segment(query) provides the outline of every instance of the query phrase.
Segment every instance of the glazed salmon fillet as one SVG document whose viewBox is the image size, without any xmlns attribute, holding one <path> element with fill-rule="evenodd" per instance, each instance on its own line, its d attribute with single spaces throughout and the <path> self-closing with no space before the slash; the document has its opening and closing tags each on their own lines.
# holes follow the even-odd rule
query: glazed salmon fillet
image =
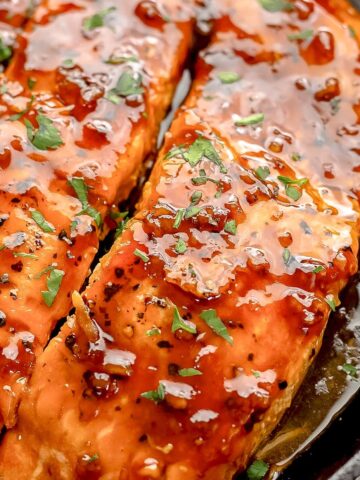
<svg viewBox="0 0 360 480">
<path fill-rule="evenodd" d="M 57 321 L 68 314 L 71 307 L 71 292 L 82 287 L 98 248 L 99 240 L 109 229 L 110 222 L 109 213 L 116 203 L 126 198 L 136 183 L 147 155 L 153 150 L 160 122 L 165 115 L 191 45 L 194 15 L 191 2 L 170 1 L 72 1 L 50 0 L 39 6 L 24 33 L 18 39 L 18 47 L 6 74 L 1 78 L 0 177 L 0 402 L 1 420 L 9 427 L 15 422 L 18 400 L 36 356 L 44 347 Z"/>
<path fill-rule="evenodd" d="M 174 120 L 138 207 L 138 212 L 96 268 L 84 293 L 72 295 L 75 312 L 37 360 L 27 393 L 20 406 L 18 426 L 6 434 L 1 451 L 2 478 L 8 480 L 83 479 L 126 480 L 130 479 L 209 480 L 229 479 L 248 465 L 249 459 L 282 417 L 319 348 L 330 313 L 339 303 L 339 293 L 357 269 L 359 222 L 358 186 L 360 122 L 358 44 L 356 33 L 359 19 L 348 6 L 344 15 L 344 3 L 304 1 L 289 2 L 248 0 L 237 4 L 229 0 L 214 5 L 211 43 L 199 56 L 194 83 L 188 98 Z"/>
</svg>

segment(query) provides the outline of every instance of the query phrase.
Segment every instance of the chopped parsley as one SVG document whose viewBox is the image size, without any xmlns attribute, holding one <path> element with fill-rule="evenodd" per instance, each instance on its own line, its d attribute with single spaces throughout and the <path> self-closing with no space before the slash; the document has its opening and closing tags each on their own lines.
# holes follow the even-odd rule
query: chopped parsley
<svg viewBox="0 0 360 480">
<path fill-rule="evenodd" d="M 238 117 L 235 121 L 235 125 L 236 127 L 254 125 L 261 123 L 264 121 L 265 115 L 262 113 L 256 113 L 258 114 L 254 114 L 244 117 Z"/>
<path fill-rule="evenodd" d="M 157 389 L 156 390 L 152 390 L 141 393 L 141 397 L 151 400 L 156 403 L 158 403 L 164 400 L 165 398 L 165 387 L 160 382 L 159 385 Z"/>
<path fill-rule="evenodd" d="M 177 212 L 175 218 L 173 226 L 174 228 L 178 228 L 180 225 L 183 219 L 185 214 L 185 210 L 184 208 L 180 208 Z"/>
<path fill-rule="evenodd" d="M 313 270 L 312 273 L 316 274 L 322 272 L 324 269 L 325 268 L 321 265 L 316 266 Z"/>
<path fill-rule="evenodd" d="M 16 257 L 21 257 L 25 258 L 38 259 L 38 257 L 34 254 L 22 252 L 13 252 L 13 256 Z"/>
<path fill-rule="evenodd" d="M 37 80 L 31 77 L 30 76 L 27 80 L 27 84 L 29 89 L 32 90 L 36 84 Z"/>
<path fill-rule="evenodd" d="M 218 74 L 218 77 L 222 84 L 231 84 L 236 82 L 240 80 L 240 76 L 235 72 L 229 71 L 223 71 Z"/>
<path fill-rule="evenodd" d="M 138 257 L 145 263 L 149 262 L 150 259 L 149 258 L 146 254 L 146 253 L 136 248 L 134 251 L 134 255 Z"/>
<path fill-rule="evenodd" d="M 32 106 L 35 99 L 36 98 L 32 95 L 25 109 L 17 113 L 12 115 L 9 117 L 9 121 L 17 121 L 30 111 Z"/>
<path fill-rule="evenodd" d="M 270 175 L 270 171 L 269 167 L 265 166 L 264 167 L 260 166 L 255 170 L 255 173 L 258 178 L 262 180 L 264 180 Z"/>
<path fill-rule="evenodd" d="M 118 212 L 116 219 L 120 219 L 120 220 L 117 224 L 117 226 L 115 232 L 115 239 L 117 239 L 123 232 L 125 228 L 127 223 L 129 220 L 128 216 L 129 212 L 127 211 L 125 212 Z M 111 218 L 115 219 L 114 216 Z"/>
<path fill-rule="evenodd" d="M 52 120 L 41 114 L 36 115 L 36 120 L 39 128 L 35 129 L 31 122 L 27 119 L 23 120 L 26 126 L 28 138 L 33 145 L 40 150 L 55 149 L 63 145 L 63 142 L 59 130 L 54 126 L 54 122 Z"/>
<path fill-rule="evenodd" d="M 185 321 L 181 316 L 177 307 L 175 305 L 174 308 L 172 325 L 171 329 L 172 333 L 176 332 L 176 331 L 181 329 L 187 332 L 192 334 L 196 334 L 197 332 L 196 327 L 190 323 Z"/>
<path fill-rule="evenodd" d="M 207 176 L 204 170 L 201 169 L 198 177 L 193 177 L 191 180 L 194 185 L 202 185 L 206 184 L 209 181 L 217 185 L 219 185 L 220 182 Z"/>
<path fill-rule="evenodd" d="M 83 27 L 85 31 L 91 31 L 97 28 L 102 27 L 105 25 L 106 16 L 110 14 L 112 12 L 116 10 L 115 6 L 110 8 L 104 9 L 98 12 L 91 16 L 84 19 L 83 23 Z"/>
<path fill-rule="evenodd" d="M 196 206 L 192 205 L 190 205 L 190 206 L 186 208 L 184 216 L 185 219 L 187 219 L 191 218 L 195 216 L 201 211 L 201 207 Z"/>
<path fill-rule="evenodd" d="M 293 4 L 286 0 L 259 0 L 260 5 L 266 10 L 270 12 L 290 11 L 294 9 L 294 8 Z"/>
<path fill-rule="evenodd" d="M 190 199 L 192 204 L 195 205 L 197 205 L 200 201 L 202 197 L 202 192 L 197 190 L 193 192 Z"/>
<path fill-rule="evenodd" d="M 288 177 L 284 176 L 278 176 L 278 179 L 284 184 L 295 184 L 301 186 L 305 185 L 308 181 L 308 179 L 306 178 L 296 179 L 292 179 Z"/>
<path fill-rule="evenodd" d="M 356 367 L 351 364 L 347 363 L 346 363 L 341 366 L 343 367 L 341 367 L 344 372 L 354 378 L 357 378 L 358 376 L 357 370 Z"/>
<path fill-rule="evenodd" d="M 106 63 L 115 65 L 117 64 L 121 64 L 129 62 L 138 62 L 139 60 L 136 56 L 130 55 L 123 55 L 121 56 L 111 55 L 106 62 Z"/>
<path fill-rule="evenodd" d="M 335 301 L 332 295 L 327 295 L 325 298 L 326 303 L 329 305 L 330 309 L 334 312 L 336 310 L 336 306 Z"/>
<path fill-rule="evenodd" d="M 230 220 L 226 222 L 224 227 L 224 231 L 230 234 L 235 235 L 236 235 L 237 227 L 236 221 L 234 220 Z"/>
<path fill-rule="evenodd" d="M 127 72 L 123 72 L 119 78 L 115 87 L 110 90 L 107 94 L 105 98 L 115 104 L 119 104 L 121 102 L 121 98 L 125 98 L 129 96 L 136 95 L 140 95 L 144 93 L 144 90 L 142 86 L 142 76 L 138 74 Z"/>
<path fill-rule="evenodd" d="M 51 233 L 55 231 L 55 230 L 54 226 L 47 222 L 44 217 L 40 212 L 36 210 L 32 210 L 31 212 L 31 216 L 32 218 L 43 231 L 47 233 Z"/>
<path fill-rule="evenodd" d="M 48 307 L 51 307 L 57 295 L 61 285 L 63 277 L 66 273 L 64 271 L 56 269 L 52 269 L 49 276 L 47 279 L 47 291 L 42 291 L 42 296 L 44 301 Z"/>
<path fill-rule="evenodd" d="M 99 459 L 99 455 L 97 454 L 95 454 L 91 456 L 86 456 L 85 461 L 86 459 L 87 463 L 92 463 L 98 460 Z"/>
<path fill-rule="evenodd" d="M 350 25 L 348 25 L 348 29 L 349 33 L 352 38 L 356 38 L 357 36 L 355 29 Z"/>
<path fill-rule="evenodd" d="M 75 192 L 82 206 L 82 210 L 76 215 L 87 215 L 94 219 L 97 226 L 100 227 L 102 223 L 101 214 L 93 207 L 88 203 L 88 190 L 89 188 L 82 177 L 72 177 L 68 178 L 68 182 Z"/>
<path fill-rule="evenodd" d="M 191 167 L 195 167 L 203 158 L 206 158 L 218 166 L 219 166 L 221 173 L 227 173 L 227 169 L 223 164 L 221 159 L 218 153 L 215 148 L 209 140 L 203 137 L 198 137 L 190 146 L 187 150 L 182 146 L 175 147 L 167 153 L 166 158 L 171 158 L 179 155 L 190 164 Z"/>
<path fill-rule="evenodd" d="M 194 368 L 185 368 L 178 370 L 178 374 L 181 376 L 185 377 L 194 376 L 201 376 L 202 374 L 202 372 Z"/>
<path fill-rule="evenodd" d="M 292 257 L 291 254 L 290 250 L 288 248 L 284 248 L 283 254 L 283 258 L 285 265 L 287 265 L 289 264 Z"/>
<path fill-rule="evenodd" d="M 205 310 L 200 314 L 200 318 L 204 320 L 205 322 L 215 334 L 221 337 L 226 340 L 229 344 L 233 345 L 233 339 L 230 335 L 225 325 L 220 318 L 219 318 L 215 309 L 208 309 L 210 310 Z"/>
<path fill-rule="evenodd" d="M 175 252 L 178 254 L 182 254 L 186 252 L 187 248 L 187 246 L 184 240 L 180 238 L 179 238 L 176 243 L 175 248 Z"/>
<path fill-rule="evenodd" d="M 157 327 L 153 327 L 153 328 L 146 331 L 146 335 L 149 336 L 156 336 L 161 334 L 161 330 Z"/>
<path fill-rule="evenodd" d="M 291 158 L 293 161 L 297 161 L 301 160 L 302 157 L 300 153 L 296 152 L 294 152 L 291 154 Z"/>
<path fill-rule="evenodd" d="M 308 182 L 307 178 L 296 179 L 292 179 L 288 177 L 284 176 L 278 176 L 278 180 L 284 184 L 285 186 L 285 192 L 287 196 L 295 201 L 299 200 L 301 198 L 302 194 L 301 190 L 299 190 L 292 185 L 296 185 L 300 187 L 300 188 Z"/>
<path fill-rule="evenodd" d="M 269 469 L 269 465 L 263 461 L 261 460 L 255 460 L 250 466 L 247 471 L 247 476 L 249 480 L 262 480 L 265 476 Z"/>
<path fill-rule="evenodd" d="M 9 59 L 10 58 L 12 54 L 12 50 L 11 47 L 10 47 L 4 43 L 3 39 L 0 36 L 0 62 L 2 62 Z"/>
<path fill-rule="evenodd" d="M 298 40 L 308 40 L 313 37 L 314 31 L 310 29 L 306 29 L 299 32 L 291 34 L 288 35 L 288 39 L 291 41 Z"/>
<path fill-rule="evenodd" d="M 35 279 L 39 279 L 45 274 L 54 270 L 55 268 L 55 266 L 53 265 L 49 265 L 43 269 L 34 276 Z"/>
<path fill-rule="evenodd" d="M 64 59 L 62 63 L 62 66 L 67 69 L 72 68 L 74 65 L 74 60 L 71 58 L 66 58 L 68 59 Z"/>
</svg>

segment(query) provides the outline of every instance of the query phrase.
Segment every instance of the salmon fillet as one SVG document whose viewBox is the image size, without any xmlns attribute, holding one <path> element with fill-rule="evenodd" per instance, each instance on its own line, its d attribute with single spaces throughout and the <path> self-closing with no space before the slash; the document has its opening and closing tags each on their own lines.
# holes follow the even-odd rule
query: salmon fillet
<svg viewBox="0 0 360 480">
<path fill-rule="evenodd" d="M 2 353 L 0 359 L 0 403 L 1 421 L 10 426 L 15 422 L 18 397 L 25 384 L 36 355 L 41 351 L 57 321 L 68 314 L 71 307 L 71 292 L 82 287 L 98 248 L 99 237 L 108 231 L 109 213 L 118 201 L 125 199 L 136 184 L 144 159 L 154 148 L 159 125 L 168 108 L 185 59 L 191 46 L 194 14 L 191 1 L 156 1 L 96 2 L 51 0 L 40 5 L 18 42 L 18 48 L 5 76 L 1 77 L 0 180 L 0 343 Z"/>
<path fill-rule="evenodd" d="M 282 417 L 320 346 L 330 312 L 339 304 L 338 294 L 357 269 L 359 221 L 358 188 L 359 154 L 359 46 L 354 34 L 358 19 L 349 7 L 346 18 L 356 26 L 350 29 L 336 17 L 344 3 L 298 0 L 294 3 L 248 0 L 237 4 L 229 0 L 214 5 L 212 42 L 200 55 L 191 93 L 171 126 L 139 205 L 138 213 L 96 268 L 84 294 L 72 294 L 76 312 L 38 358 L 26 395 L 20 406 L 18 426 L 6 434 L 1 451 L 2 479 L 88 479 L 121 480 L 160 479 L 175 480 L 228 479 L 247 465 L 253 453 Z"/>
</svg>

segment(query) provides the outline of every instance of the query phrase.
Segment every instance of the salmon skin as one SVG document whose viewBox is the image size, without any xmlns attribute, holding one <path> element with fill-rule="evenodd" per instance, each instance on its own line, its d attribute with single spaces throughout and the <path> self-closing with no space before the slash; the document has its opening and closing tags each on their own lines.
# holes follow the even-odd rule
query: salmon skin
<svg viewBox="0 0 360 480">
<path fill-rule="evenodd" d="M 5 75 L 1 76 L 0 179 L 0 365 L 0 405 L 1 419 L 8 427 L 14 424 L 19 396 L 24 387 L 37 354 L 42 351 L 57 321 L 68 314 L 71 307 L 71 292 L 82 287 L 98 248 L 99 237 L 105 234 L 112 221 L 108 215 L 116 203 L 126 198 L 136 183 L 142 168 L 143 161 L 154 148 L 158 127 L 168 108 L 191 44 L 194 14 L 192 2 L 160 1 L 153 2 L 130 0 L 125 2 L 81 1 L 67 2 L 56 0 L 40 4 L 18 41 L 18 47 Z"/>
<path fill-rule="evenodd" d="M 357 270 L 359 221 L 358 186 L 359 156 L 358 17 L 342 2 L 278 2 L 249 0 L 240 4 L 229 0 L 214 5 L 212 42 L 200 55 L 192 91 L 174 121 L 138 207 L 138 213 L 95 270 L 84 293 L 72 295 L 76 312 L 38 358 L 26 395 L 20 406 L 18 426 L 5 435 L 0 461 L 3 479 L 84 479 L 125 480 L 158 479 L 175 480 L 230 479 L 236 471 L 245 469 L 253 453 L 282 417 L 318 350 L 330 312 L 339 304 L 339 292 Z"/>
</svg>

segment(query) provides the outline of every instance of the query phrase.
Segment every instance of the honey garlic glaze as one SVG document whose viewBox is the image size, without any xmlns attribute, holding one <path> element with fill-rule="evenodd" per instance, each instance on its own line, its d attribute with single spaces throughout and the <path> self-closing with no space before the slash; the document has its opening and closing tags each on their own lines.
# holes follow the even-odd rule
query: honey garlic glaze
<svg viewBox="0 0 360 480">
<path fill-rule="evenodd" d="M 127 197 L 136 183 L 144 159 L 153 150 L 159 125 L 171 101 L 172 93 L 181 74 L 183 63 L 191 44 L 194 15 L 192 2 L 164 2 L 51 1 L 41 3 L 17 41 L 18 46 L 6 73 L 1 77 L 0 132 L 0 343 L 3 351 L 0 356 L 1 380 L 0 409 L 4 422 L 9 426 L 14 423 L 19 390 L 23 388 L 36 354 L 45 345 L 56 322 L 71 309 L 71 292 L 82 287 L 98 248 L 98 240 L 108 229 L 111 219 L 107 216 L 115 203 Z M 21 337 L 30 333 L 32 340 L 24 344 Z M 8 353 L 10 344 L 15 347 Z"/>
<path fill-rule="evenodd" d="M 357 270 L 358 234 L 359 97 L 359 47 L 357 37 L 359 19 L 345 2 L 331 2 L 250 0 L 240 3 L 213 0 L 212 9 L 201 14 L 212 32 L 209 46 L 200 54 L 191 93 L 173 122 L 133 220 L 95 270 L 83 295 L 73 293 L 74 314 L 37 360 L 26 395 L 20 405 L 18 425 L 5 435 L 0 456 L 5 479 L 129 479 L 206 480 L 230 479 L 237 470 L 244 470 L 259 444 L 264 441 L 286 410 L 319 348 L 329 315 L 339 302 L 339 292 Z"/>
</svg>

